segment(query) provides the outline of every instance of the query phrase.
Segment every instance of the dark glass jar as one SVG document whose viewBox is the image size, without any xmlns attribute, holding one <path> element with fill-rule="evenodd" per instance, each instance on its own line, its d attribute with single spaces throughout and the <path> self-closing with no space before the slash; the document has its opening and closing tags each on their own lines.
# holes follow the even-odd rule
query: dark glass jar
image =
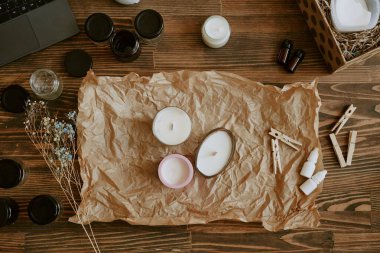
<svg viewBox="0 0 380 253">
<path fill-rule="evenodd" d="M 62 211 L 62 207 L 59 201 L 53 197 L 49 195 L 40 195 L 38 196 L 37 196 L 31 200 L 28 206 L 28 214 L 30 219 L 36 224 L 41 225 L 45 225 L 51 223 L 56 220 L 60 215 Z"/>
<path fill-rule="evenodd" d="M 284 65 L 287 63 L 292 49 L 293 47 L 293 42 L 290 40 L 284 40 L 282 43 L 281 48 L 278 54 L 277 60 L 279 64 Z"/>
<path fill-rule="evenodd" d="M 135 17 L 134 21 L 134 25 L 136 32 L 143 43 L 154 43 L 158 42 L 161 38 L 164 30 L 164 22 L 162 16 L 156 11 L 151 9 L 147 9 L 142 11 Z"/>
<path fill-rule="evenodd" d="M 0 227 L 1 227 L 15 223 L 19 215 L 19 209 L 18 205 L 13 199 L 9 198 L 0 198 Z"/>
<path fill-rule="evenodd" d="M 107 46 L 109 41 L 112 36 L 114 32 L 114 25 L 112 19 L 107 15 L 103 13 L 94 13 L 87 18 L 84 28 L 87 35 L 92 41 L 99 45 Z"/>
<path fill-rule="evenodd" d="M 301 62 L 303 61 L 305 54 L 305 52 L 303 50 L 299 49 L 297 49 L 294 54 L 289 61 L 286 66 L 287 71 L 294 73 L 298 67 Z"/>
<path fill-rule="evenodd" d="M 6 188 L 6 189 L 15 187 L 23 183 L 26 178 L 28 173 L 24 166 L 20 163 L 14 160 L 5 158 L 0 158 L 0 188 Z"/>
<path fill-rule="evenodd" d="M 128 30 L 120 30 L 116 32 L 115 32 L 113 37 L 111 39 L 110 43 L 112 51 L 119 60 L 125 62 L 129 62 L 133 61 L 138 58 L 141 52 L 141 48 L 138 36 L 135 33 Z"/>
</svg>

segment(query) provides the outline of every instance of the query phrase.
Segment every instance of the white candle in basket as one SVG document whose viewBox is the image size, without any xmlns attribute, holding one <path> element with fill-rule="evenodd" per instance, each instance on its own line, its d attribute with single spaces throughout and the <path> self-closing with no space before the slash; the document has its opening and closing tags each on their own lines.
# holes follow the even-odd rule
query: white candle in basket
<svg viewBox="0 0 380 253">
<path fill-rule="evenodd" d="M 231 32 L 231 30 L 228 22 L 224 17 L 217 15 L 213 15 L 206 19 L 206 20 L 203 25 L 202 30 L 202 38 L 205 44 L 210 47 L 213 48 L 218 48 L 222 47 L 228 42 Z"/>
<path fill-rule="evenodd" d="M 196 167 L 204 176 L 209 177 L 214 176 L 221 172 L 225 168 L 226 168 L 232 158 L 235 147 L 234 141 L 231 132 L 223 128 L 219 128 L 212 131 L 207 135 L 199 147 L 198 152 L 196 158 Z"/>
<path fill-rule="evenodd" d="M 187 140 L 190 135 L 192 125 L 191 120 L 187 113 L 179 108 L 175 107 L 166 107 L 157 113 L 153 122 L 153 126 L 152 128 L 154 136 L 161 142 L 167 145 L 177 145 L 182 143 Z"/>
</svg>

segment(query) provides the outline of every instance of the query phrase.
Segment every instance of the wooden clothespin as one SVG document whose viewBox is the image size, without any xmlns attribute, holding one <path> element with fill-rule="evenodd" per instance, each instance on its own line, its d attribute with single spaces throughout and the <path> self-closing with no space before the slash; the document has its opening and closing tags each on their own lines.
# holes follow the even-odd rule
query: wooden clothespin
<svg viewBox="0 0 380 253">
<path fill-rule="evenodd" d="M 355 148 L 357 133 L 357 131 L 350 131 L 349 138 L 349 144 L 348 148 L 347 159 L 346 164 L 350 166 L 351 165 L 354 152 Z"/>
<path fill-rule="evenodd" d="M 272 151 L 273 162 L 274 168 L 273 166 L 274 174 L 278 173 L 277 172 L 277 168 L 281 174 L 282 172 L 282 168 L 280 155 L 279 148 L 279 144 L 278 139 L 271 139 Z"/>
<path fill-rule="evenodd" d="M 346 167 L 347 165 L 344 158 L 340 147 L 337 141 L 336 137 L 334 133 L 330 134 L 329 135 L 329 136 L 333 145 L 334 150 L 339 162 L 341 168 Z"/>
<path fill-rule="evenodd" d="M 356 106 L 355 108 L 353 104 L 351 104 L 347 109 L 344 114 L 343 114 L 339 120 L 334 126 L 331 131 L 332 132 L 336 131 L 335 132 L 335 135 L 339 135 L 338 134 L 342 128 L 346 123 L 348 120 L 352 115 L 357 108 Z"/>
<path fill-rule="evenodd" d="M 273 128 L 271 128 L 271 131 L 269 133 L 270 135 L 286 144 L 291 147 L 298 151 L 300 149 L 296 146 L 302 146 L 302 143 L 299 142 L 291 138 L 284 134 Z"/>
</svg>

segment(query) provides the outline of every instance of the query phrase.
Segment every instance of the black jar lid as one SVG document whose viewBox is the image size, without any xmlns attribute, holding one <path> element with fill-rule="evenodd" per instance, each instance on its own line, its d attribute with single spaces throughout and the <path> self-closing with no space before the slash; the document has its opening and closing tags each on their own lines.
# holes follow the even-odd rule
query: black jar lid
<svg viewBox="0 0 380 253">
<path fill-rule="evenodd" d="M 7 225 L 9 220 L 10 220 L 11 216 L 11 208 L 6 198 L 0 198 L 0 227 Z"/>
<path fill-rule="evenodd" d="M 109 39 L 113 33 L 114 31 L 114 27 L 112 19 L 107 15 L 103 13 L 94 13 L 88 17 L 85 23 L 85 31 L 89 38 L 94 41 L 97 42 L 103 42 Z"/>
<path fill-rule="evenodd" d="M 21 165 L 15 161 L 10 159 L 0 159 L 0 188 L 11 188 L 16 186 L 23 180 L 24 176 L 24 171 Z"/>
<path fill-rule="evenodd" d="M 54 221 L 59 216 L 61 209 L 60 205 L 56 199 L 51 196 L 47 195 L 40 195 L 38 196 L 37 196 L 31 200 L 28 206 L 28 214 L 30 219 L 35 223 L 39 225 L 45 225 L 50 223 Z"/>
<path fill-rule="evenodd" d="M 86 75 L 88 70 L 90 70 L 92 66 L 93 62 L 92 63 L 92 58 L 88 53 L 83 50 L 79 49 L 76 49 L 71 51 L 66 54 L 64 62 L 65 68 L 68 74 L 74 77 L 82 77 Z"/>
<path fill-rule="evenodd" d="M 9 112 L 16 113 L 20 113 L 25 111 L 25 107 L 26 103 L 29 98 L 29 95 L 27 91 L 22 87 L 18 85 L 11 85 L 7 87 L 6 87 L 3 92 L 1 98 L 1 104 L 4 109 Z"/>
<path fill-rule="evenodd" d="M 14 223 L 18 216 L 18 206 L 16 202 L 10 198 L 0 198 L 0 227 Z"/>
<path fill-rule="evenodd" d="M 164 28 L 164 24 L 162 16 L 156 11 L 151 9 L 147 9 L 142 11 L 135 17 L 134 24 L 136 32 L 142 37 L 144 38 L 151 39 L 155 38 L 160 35 Z"/>
</svg>

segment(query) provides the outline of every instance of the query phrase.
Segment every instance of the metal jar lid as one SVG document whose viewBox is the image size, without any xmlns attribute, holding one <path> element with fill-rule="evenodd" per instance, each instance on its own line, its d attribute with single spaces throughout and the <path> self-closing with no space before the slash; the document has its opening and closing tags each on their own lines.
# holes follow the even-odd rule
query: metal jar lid
<svg viewBox="0 0 380 253">
<path fill-rule="evenodd" d="M 88 53 L 83 50 L 79 49 L 76 49 L 71 51 L 66 54 L 64 62 L 65 68 L 68 74 L 74 77 L 82 77 L 86 75 L 88 70 L 90 70 L 92 66 L 93 62 L 92 63 L 92 58 Z"/>
</svg>

